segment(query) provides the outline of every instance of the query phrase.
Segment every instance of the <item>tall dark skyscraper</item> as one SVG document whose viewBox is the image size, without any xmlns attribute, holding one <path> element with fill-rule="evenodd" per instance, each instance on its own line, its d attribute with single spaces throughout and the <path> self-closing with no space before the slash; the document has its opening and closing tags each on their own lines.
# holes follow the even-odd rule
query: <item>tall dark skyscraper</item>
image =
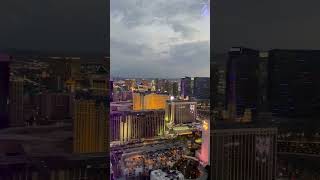
<svg viewBox="0 0 320 180">
<path fill-rule="evenodd" d="M 9 126 L 8 107 L 9 89 L 9 75 L 10 77 L 9 70 L 9 62 L 10 58 L 9 56 L 4 54 L 0 54 L 0 129 L 2 128 L 6 128 Z"/>
<path fill-rule="evenodd" d="M 181 96 L 185 97 L 190 96 L 188 97 L 192 96 L 192 81 L 191 77 L 185 77 L 181 79 Z"/>
<path fill-rule="evenodd" d="M 319 82 L 320 72 L 318 68 L 320 65 L 320 51 L 310 50 L 271 50 L 269 53 L 269 73 L 268 99 L 270 99 L 270 108 L 274 116 L 297 117 L 306 117 L 319 116 L 320 104 L 320 80 Z"/>
<path fill-rule="evenodd" d="M 172 85 L 172 95 L 174 96 L 178 96 L 179 94 L 179 86 L 178 82 L 173 82 Z"/>
<path fill-rule="evenodd" d="M 259 51 L 254 50 L 245 48 L 231 48 L 229 54 L 229 58 L 227 64 L 226 91 L 226 100 L 227 108 L 230 114 L 232 119 L 238 118 L 243 116 L 246 109 L 250 110 L 254 116 L 256 112 L 259 100 L 258 99 L 259 93 L 258 89 L 259 85 Z"/>
<path fill-rule="evenodd" d="M 210 78 L 208 77 L 195 77 L 194 79 L 193 96 L 198 99 L 209 99 L 210 97 Z"/>
<path fill-rule="evenodd" d="M 320 71 L 316 70 L 320 63 L 318 60 L 320 57 L 320 51 L 312 50 L 283 50 L 277 49 L 266 52 L 261 52 L 245 48 L 233 48 L 229 53 L 229 58 L 227 66 L 226 95 L 227 107 L 231 115 L 238 117 L 242 116 L 246 109 L 250 109 L 255 117 L 257 112 L 266 112 L 271 111 L 273 116 L 286 117 L 316 117 L 320 108 L 320 84 L 316 77 L 320 77 Z"/>
</svg>

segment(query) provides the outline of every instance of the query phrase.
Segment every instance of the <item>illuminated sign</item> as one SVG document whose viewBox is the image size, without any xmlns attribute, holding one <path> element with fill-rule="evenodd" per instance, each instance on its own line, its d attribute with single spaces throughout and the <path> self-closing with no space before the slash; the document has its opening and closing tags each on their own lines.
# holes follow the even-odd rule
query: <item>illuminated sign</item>
<svg viewBox="0 0 320 180">
<path fill-rule="evenodd" d="M 190 105 L 190 110 L 193 111 L 195 110 L 195 105 Z"/>
</svg>

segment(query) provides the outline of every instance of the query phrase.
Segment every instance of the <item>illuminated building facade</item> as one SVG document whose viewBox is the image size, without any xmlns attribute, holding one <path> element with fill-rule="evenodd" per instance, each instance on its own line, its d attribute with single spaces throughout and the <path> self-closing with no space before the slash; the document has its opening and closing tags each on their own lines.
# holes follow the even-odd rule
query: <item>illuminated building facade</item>
<svg viewBox="0 0 320 180">
<path fill-rule="evenodd" d="M 77 97 L 75 104 L 74 131 L 73 129 L 74 137 L 74 153 L 87 153 L 106 152 L 109 146 L 108 141 L 108 133 L 107 122 L 109 118 L 108 113 L 107 105 L 108 101 L 101 97 L 91 97 L 87 98 Z"/>
<path fill-rule="evenodd" d="M 25 125 L 24 120 L 24 114 L 23 110 L 24 100 L 24 84 L 23 80 L 19 80 L 14 80 L 10 81 L 9 103 L 10 125 L 11 127 L 14 126 L 23 126 Z"/>
<path fill-rule="evenodd" d="M 165 114 L 164 110 L 146 110 L 144 111 L 125 111 L 111 112 L 110 126 L 111 132 L 111 141 L 119 141 L 124 142 L 132 140 L 135 140 L 143 138 L 152 138 L 163 135 L 165 126 L 164 119 Z"/>
<path fill-rule="evenodd" d="M 166 113 L 165 116 L 166 123 L 169 125 L 176 125 L 180 124 L 191 123 L 196 121 L 197 111 L 197 103 L 192 101 L 174 100 L 168 100 L 166 104 L 165 113 Z"/>
<path fill-rule="evenodd" d="M 8 55 L 0 53 L 0 129 L 9 127 L 8 107 L 9 91 L 9 64 L 10 58 Z"/>
<path fill-rule="evenodd" d="M 146 110 L 161 109 L 165 109 L 167 99 L 168 101 L 169 99 L 169 95 L 165 94 L 150 93 L 146 93 L 136 92 L 134 93 L 133 94 L 133 110 Z"/>
<path fill-rule="evenodd" d="M 211 143 L 210 143 L 212 155 L 211 174 L 213 180 L 229 180 L 233 179 L 242 180 L 254 179 L 255 180 L 274 180 L 276 176 L 276 155 L 277 151 L 276 144 L 277 129 L 271 128 L 244 128 L 240 129 L 215 129 L 212 133 Z"/>
</svg>

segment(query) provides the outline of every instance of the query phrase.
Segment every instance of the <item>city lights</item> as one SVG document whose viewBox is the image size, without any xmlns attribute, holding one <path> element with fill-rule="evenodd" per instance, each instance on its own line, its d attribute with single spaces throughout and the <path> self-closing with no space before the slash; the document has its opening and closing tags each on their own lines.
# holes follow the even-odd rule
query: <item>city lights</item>
<svg viewBox="0 0 320 180">
<path fill-rule="evenodd" d="M 208 129 L 208 123 L 205 121 L 203 121 L 203 129 L 207 131 Z"/>
</svg>

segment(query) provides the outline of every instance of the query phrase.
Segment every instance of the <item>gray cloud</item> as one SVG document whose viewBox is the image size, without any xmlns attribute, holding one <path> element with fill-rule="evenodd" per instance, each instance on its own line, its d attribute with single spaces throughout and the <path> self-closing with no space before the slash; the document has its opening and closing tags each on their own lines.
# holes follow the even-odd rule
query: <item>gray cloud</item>
<svg viewBox="0 0 320 180">
<path fill-rule="evenodd" d="M 181 77 L 186 75 L 193 76 L 209 76 L 209 40 L 210 36 L 209 29 L 209 17 L 201 17 L 201 11 L 204 1 L 194 0 L 155 0 L 151 1 L 145 0 L 111 0 L 111 24 L 110 22 L 111 38 L 111 72 L 113 76 L 129 76 L 152 77 Z"/>
</svg>

